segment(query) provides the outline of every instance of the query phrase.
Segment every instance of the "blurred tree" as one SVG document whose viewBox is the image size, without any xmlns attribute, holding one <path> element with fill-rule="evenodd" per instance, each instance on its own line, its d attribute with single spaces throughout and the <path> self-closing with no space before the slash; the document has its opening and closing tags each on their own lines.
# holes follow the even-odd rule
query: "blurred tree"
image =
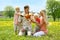
<svg viewBox="0 0 60 40">
<path fill-rule="evenodd" d="M 14 8 L 11 6 L 6 6 L 4 10 L 4 14 L 3 12 L 4 16 L 11 18 L 12 16 L 13 18 L 14 12 Z"/>
<path fill-rule="evenodd" d="M 60 16 L 60 2 L 59 2 L 55 0 L 47 0 L 47 10 L 49 14 L 51 14 L 55 22 L 56 18 L 58 18 L 59 20 Z"/>
<path fill-rule="evenodd" d="M 56 19 L 57 17 L 59 21 L 60 15 L 60 2 L 57 2 L 56 7 L 57 5 L 57 9 L 55 11 L 56 15 Z"/>
</svg>

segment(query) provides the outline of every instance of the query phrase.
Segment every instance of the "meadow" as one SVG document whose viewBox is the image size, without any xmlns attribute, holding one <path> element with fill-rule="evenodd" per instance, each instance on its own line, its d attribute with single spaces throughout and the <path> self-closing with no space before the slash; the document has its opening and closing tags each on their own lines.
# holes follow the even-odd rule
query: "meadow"
<svg viewBox="0 0 60 40">
<path fill-rule="evenodd" d="M 48 34 L 44 36 L 40 37 L 27 36 L 19 36 L 14 34 L 13 19 L 14 18 L 0 18 L 0 40 L 60 40 L 60 22 L 55 21 L 57 22 L 51 21 L 50 20 L 48 27 L 47 25 L 48 30 Z"/>
</svg>

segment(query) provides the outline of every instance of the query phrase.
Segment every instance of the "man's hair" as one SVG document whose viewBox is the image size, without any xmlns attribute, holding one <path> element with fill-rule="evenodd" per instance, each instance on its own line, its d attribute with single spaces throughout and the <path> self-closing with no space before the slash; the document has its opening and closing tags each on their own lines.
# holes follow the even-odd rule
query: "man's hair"
<svg viewBox="0 0 60 40">
<path fill-rule="evenodd" d="M 23 7 L 25 8 L 23 9 L 29 8 L 29 6 L 27 5 Z"/>
</svg>

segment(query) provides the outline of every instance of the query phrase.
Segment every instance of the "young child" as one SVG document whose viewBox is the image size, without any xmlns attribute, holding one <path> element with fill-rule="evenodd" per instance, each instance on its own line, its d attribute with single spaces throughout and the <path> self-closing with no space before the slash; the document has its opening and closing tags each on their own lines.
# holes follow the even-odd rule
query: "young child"
<svg viewBox="0 0 60 40">
<path fill-rule="evenodd" d="M 35 22 L 36 23 L 35 32 L 38 32 L 40 29 L 40 19 L 38 15 L 39 14 L 34 14 Z"/>
<path fill-rule="evenodd" d="M 15 34 L 18 34 L 20 30 L 21 25 L 22 26 L 21 22 L 21 18 L 20 14 L 21 16 L 20 12 L 20 8 L 18 7 L 15 8 L 14 20 L 14 30 Z"/>
<path fill-rule="evenodd" d="M 33 36 L 41 36 L 47 34 L 48 30 L 47 32 L 46 22 L 46 18 L 45 20 L 46 16 L 45 18 L 46 14 L 45 16 L 44 11 L 41 11 L 40 14 L 41 18 L 40 16 L 40 25 L 39 23 L 40 27 L 40 31 L 36 32 Z"/>
</svg>

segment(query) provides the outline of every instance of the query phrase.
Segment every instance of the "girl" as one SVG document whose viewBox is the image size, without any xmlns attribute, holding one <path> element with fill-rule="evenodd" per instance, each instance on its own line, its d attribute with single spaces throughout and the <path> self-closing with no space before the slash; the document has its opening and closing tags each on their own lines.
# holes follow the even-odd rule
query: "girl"
<svg viewBox="0 0 60 40">
<path fill-rule="evenodd" d="M 14 30 L 15 34 L 18 34 L 21 26 L 21 18 L 20 13 L 20 9 L 21 8 L 17 7 L 16 7 L 15 11 L 16 9 L 14 16 Z"/>
</svg>

